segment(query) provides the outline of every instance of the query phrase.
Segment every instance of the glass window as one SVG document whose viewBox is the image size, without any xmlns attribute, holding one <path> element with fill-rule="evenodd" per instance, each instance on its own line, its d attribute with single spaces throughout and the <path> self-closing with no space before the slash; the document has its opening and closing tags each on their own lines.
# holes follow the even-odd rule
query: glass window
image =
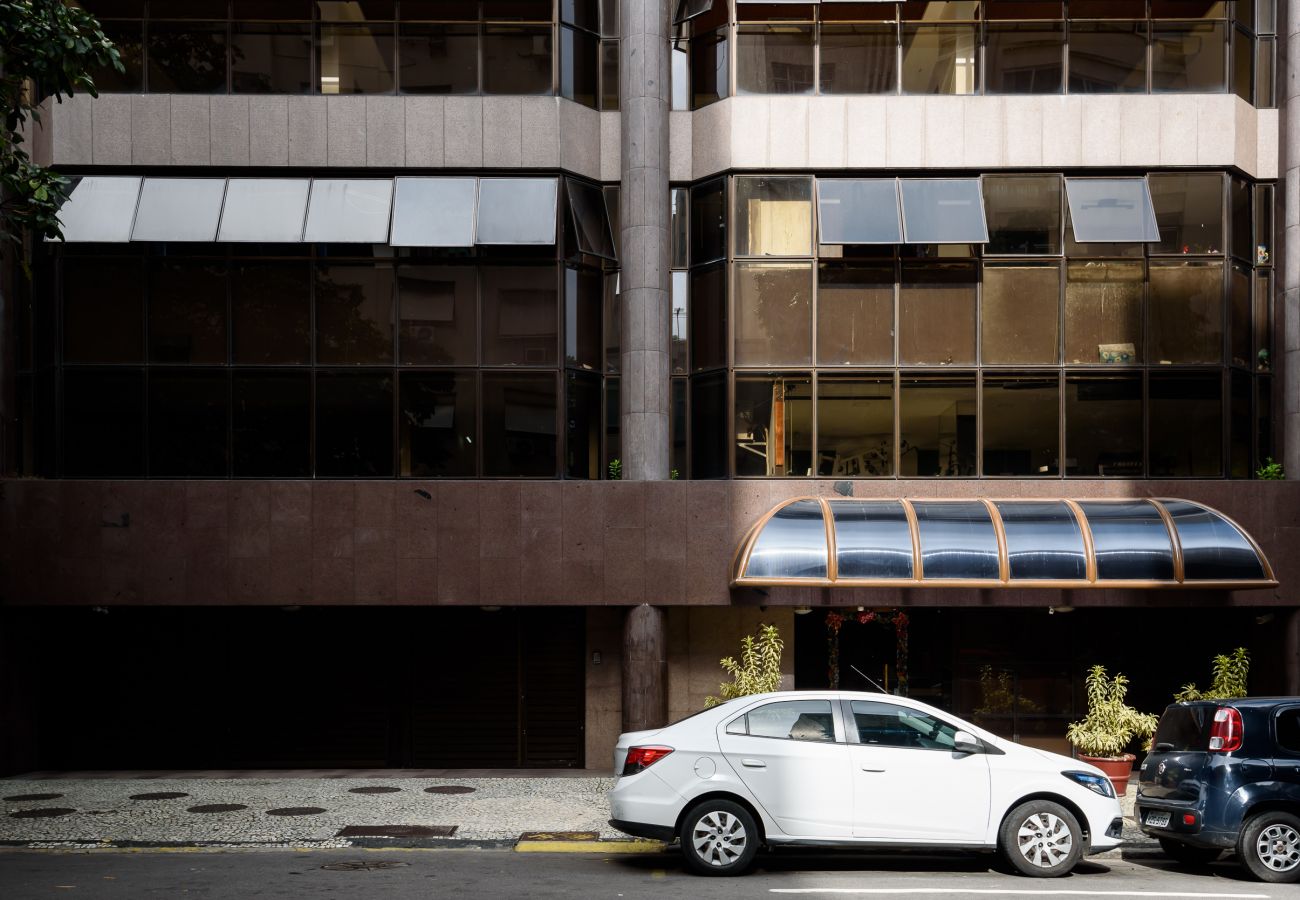
<svg viewBox="0 0 1300 900">
<path fill-rule="evenodd" d="M 782 24 L 778 26 L 740 25 L 737 35 L 737 94 L 812 94 L 814 89 L 814 27 Z"/>
<path fill-rule="evenodd" d="M 223 263 L 156 260 L 150 268 L 148 307 L 149 327 L 149 360 L 154 363 L 189 363 L 224 364 L 227 358 L 226 315 L 226 271 Z"/>
<path fill-rule="evenodd" d="M 228 474 L 228 374 L 224 371 L 169 370 L 156 368 L 149 371 L 148 427 L 149 443 L 149 474 L 153 477 L 219 477 Z"/>
<path fill-rule="evenodd" d="M 58 211 L 65 242 L 125 243 L 129 241 L 142 180 L 138 177 L 93 176 L 82 178 L 71 187 L 68 199 Z"/>
<path fill-rule="evenodd" d="M 595 34 L 566 27 L 560 27 L 561 50 L 560 95 L 592 108 L 596 108 L 599 89 L 600 40 Z"/>
<path fill-rule="evenodd" d="M 735 411 L 734 432 L 736 436 L 735 471 L 736 476 L 810 476 L 812 472 L 812 401 L 811 381 L 805 373 L 800 375 L 738 376 L 735 381 Z"/>
<path fill-rule="evenodd" d="M 1146 182 L 1143 178 L 1067 178 L 1065 180 L 1073 236 L 1076 241 L 1086 243 L 1111 242 L 1157 242 L 1160 238 Z"/>
<path fill-rule="evenodd" d="M 693 371 L 727 365 L 728 322 L 726 312 L 726 267 L 720 264 L 700 269 L 692 270 L 690 280 L 688 325 L 691 366 Z"/>
<path fill-rule="evenodd" d="M 394 360 L 394 273 L 391 267 L 348 265 L 323 265 L 316 268 L 316 361 L 322 364 L 391 364 Z"/>
<path fill-rule="evenodd" d="M 144 81 L 143 22 L 137 21 L 101 21 L 101 29 L 117 48 L 125 71 L 121 73 L 111 65 L 91 68 L 89 72 L 98 91 L 104 93 L 142 91 Z"/>
<path fill-rule="evenodd" d="M 1073 261 L 1068 263 L 1065 299 L 1065 361 L 1071 364 L 1099 363 L 1117 365 L 1141 364 L 1142 358 L 1142 303 L 1145 277 L 1144 266 L 1141 262 Z"/>
<path fill-rule="evenodd" d="M 1172 581 L 1174 577 L 1172 545 L 1168 529 L 1158 510 L 1149 502 L 1139 500 L 1118 502 L 1083 501 L 1079 504 L 1090 526 L 1097 560 L 1097 576 L 1099 580 L 1155 580 Z"/>
<path fill-rule="evenodd" d="M 620 48 L 618 41 L 605 40 L 600 43 L 600 75 L 601 91 L 600 110 L 605 111 L 618 111 L 620 102 L 619 85 Z"/>
<path fill-rule="evenodd" d="M 619 282 L 619 274 L 615 272 L 606 272 L 603 278 L 605 351 L 605 368 L 607 372 L 616 373 L 620 371 L 621 358 L 621 323 L 622 317 L 621 296 L 618 292 Z M 686 273 L 673 273 L 675 291 L 678 276 L 686 277 Z M 679 317 L 674 310 L 674 328 Z M 678 302 L 674 293 L 674 303 Z M 683 296 L 681 303 L 686 303 Z"/>
<path fill-rule="evenodd" d="M 956 728 L 921 711 L 893 704 L 876 701 L 851 701 L 860 744 L 904 748 L 954 751 L 956 746 L 955 740 Z"/>
<path fill-rule="evenodd" d="M 554 373 L 483 373 L 482 378 L 483 404 L 483 475 L 487 477 L 555 477 L 557 473 L 557 401 Z"/>
<path fill-rule="evenodd" d="M 1058 474 L 1059 446 L 1059 388 L 1057 374 L 1047 375 L 985 375 L 983 382 L 983 474 L 987 476 L 1045 476 Z"/>
<path fill-rule="evenodd" d="M 978 45 L 977 25 L 903 25 L 902 30 L 902 91 L 909 94 L 974 94 L 978 83 Z"/>
<path fill-rule="evenodd" d="M 898 42 L 896 27 L 891 25 L 843 24 L 822 24 L 820 34 L 820 92 L 824 94 L 893 94 L 897 87 L 897 66 L 896 61 Z"/>
<path fill-rule="evenodd" d="M 604 379 L 605 401 L 605 476 L 609 474 L 609 464 L 616 459 L 621 459 L 620 380 L 616 375 Z M 674 391 L 676 391 L 678 382 L 683 381 L 677 378 L 674 382 Z M 676 398 L 674 393 L 674 403 Z"/>
<path fill-rule="evenodd" d="M 353 243 L 382 244 L 388 240 L 393 190 L 393 181 L 389 179 L 346 180 L 338 179 L 313 179 L 303 237 L 304 242 L 323 243 Z"/>
<path fill-rule="evenodd" d="M 1152 365 L 1191 363 L 1221 363 L 1223 356 L 1224 275 L 1222 262 L 1191 262 L 1161 263 L 1153 261 L 1150 265 L 1150 323 L 1148 359 Z"/>
<path fill-rule="evenodd" d="M 452 95 L 477 93 L 479 84 L 479 34 L 477 24 L 402 24 L 398 35 L 399 86 L 402 93 Z"/>
<path fill-rule="evenodd" d="M 981 3 L 977 0 L 938 0 L 938 2 L 922 2 L 922 0 L 912 0 L 900 4 L 901 17 L 906 21 L 912 20 L 931 21 L 969 20 L 978 18 Z"/>
<path fill-rule="evenodd" d="M 451 370 L 434 372 L 402 372 L 400 380 L 399 417 L 399 474 L 405 476 L 430 477 L 472 477 L 476 474 L 477 402 L 476 378 L 472 371 Z"/>
<path fill-rule="evenodd" d="M 1251 476 L 1253 428 L 1252 400 L 1253 388 L 1251 375 L 1234 369 L 1230 372 L 1229 443 L 1229 459 L 1228 476 L 1234 478 L 1247 478 Z"/>
<path fill-rule="evenodd" d="M 227 3 L 223 0 L 151 0 L 149 13 L 152 18 L 179 19 L 192 19 L 225 18 L 227 11 Z"/>
<path fill-rule="evenodd" d="M 996 502 L 1006 538 L 1010 579 L 1083 579 L 1087 577 L 1087 562 L 1081 529 L 1068 505 L 1059 501 Z"/>
<path fill-rule="evenodd" d="M 735 251 L 737 256 L 806 256 L 811 254 L 811 203 L 812 179 L 804 177 L 769 177 L 750 176 L 735 178 L 735 209 L 734 218 L 736 233 Z"/>
<path fill-rule="evenodd" d="M 812 263 L 736 263 L 735 331 L 736 335 L 734 364 L 739 366 L 788 365 L 807 365 L 811 357 L 812 291 Z"/>
<path fill-rule="evenodd" d="M 899 417 L 900 421 L 900 442 L 899 475 L 903 477 L 968 477 L 976 475 L 977 401 L 974 376 L 904 376 L 900 381 Z"/>
<path fill-rule="evenodd" d="M 981 317 L 982 357 L 985 364 L 999 365 L 1054 364 L 1058 362 L 1059 321 L 1061 270 L 1059 265 L 996 265 L 988 262 L 984 268 Z"/>
<path fill-rule="evenodd" d="M 400 316 L 399 335 L 400 358 L 403 365 L 474 365 L 477 361 L 477 314 L 478 310 L 477 271 L 474 267 L 428 266 L 405 266 L 398 270 L 397 285 Z"/>
<path fill-rule="evenodd" d="M 1223 177 L 1220 173 L 1188 174 L 1150 174 L 1148 181 L 1161 240 L 1151 247 L 1152 253 L 1173 254 L 1222 254 L 1224 250 L 1223 227 Z"/>
<path fill-rule="evenodd" d="M 960 365 L 974 363 L 976 344 L 976 297 L 978 276 L 974 266 L 966 263 L 908 264 L 903 265 L 899 294 L 899 360 L 902 365 Z"/>
<path fill-rule="evenodd" d="M 901 179 L 899 183 L 902 207 L 905 241 L 910 244 L 978 243 L 987 242 L 989 237 L 985 220 L 979 178 L 964 179 Z"/>
<path fill-rule="evenodd" d="M 689 190 L 685 188 L 672 188 L 671 193 L 671 210 L 670 237 L 671 241 L 670 256 L 670 267 L 675 269 L 686 268 L 688 264 L 688 229 L 689 215 L 688 204 Z"/>
<path fill-rule="evenodd" d="M 326 22 L 318 26 L 317 64 L 322 94 L 390 93 L 395 89 L 394 60 L 395 50 L 394 27 L 389 24 L 341 24 Z"/>
<path fill-rule="evenodd" d="M 1059 94 L 1063 89 L 1064 25 L 1060 22 L 999 22 L 986 25 L 985 70 L 985 91 L 989 93 L 1010 94 Z"/>
<path fill-rule="evenodd" d="M 310 477 L 311 399 L 310 372 L 235 371 L 232 375 L 232 472 L 237 477 Z"/>
<path fill-rule="evenodd" d="M 759 707 L 748 713 L 749 736 L 754 736 L 805 741 L 832 742 L 836 739 L 830 702 L 823 700 L 798 700 L 770 703 Z"/>
<path fill-rule="evenodd" d="M 560 20 L 592 31 L 600 31 L 600 3 L 596 0 L 560 0 Z"/>
<path fill-rule="evenodd" d="M 1223 474 L 1223 456 L 1222 389 L 1220 373 L 1205 374 L 1183 373 L 1152 373 L 1149 386 L 1150 402 L 1149 440 L 1150 444 L 1150 476 L 1155 477 L 1217 477 Z"/>
<path fill-rule="evenodd" d="M 477 182 L 476 178 L 400 177 L 395 179 L 390 243 L 394 246 L 471 247 L 474 243 L 474 228 Z"/>
<path fill-rule="evenodd" d="M 232 9 L 232 17 L 237 20 L 310 20 L 313 15 L 313 3 L 309 0 L 233 0 Z"/>
<path fill-rule="evenodd" d="M 602 279 L 599 271 L 566 267 L 564 271 L 565 277 L 565 364 L 599 371 L 602 357 Z"/>
<path fill-rule="evenodd" d="M 236 94 L 295 94 L 314 93 L 310 72 L 312 59 L 311 25 L 303 23 L 283 23 L 234 21 L 232 25 L 231 42 L 231 89 Z"/>
<path fill-rule="evenodd" d="M 982 190 L 989 234 L 984 254 L 1057 255 L 1061 253 L 1061 183 L 1059 176 L 984 176 Z"/>
<path fill-rule="evenodd" d="M 1069 66 L 1069 92 L 1074 93 L 1145 93 L 1147 85 L 1147 25 L 1146 21 L 1124 22 L 1072 22 L 1068 42 Z M 1071 2 L 1072 16 L 1079 3 Z"/>
<path fill-rule="evenodd" d="M 817 179 L 819 244 L 897 244 L 902 242 L 902 229 L 896 179 Z"/>
<path fill-rule="evenodd" d="M 192 179 L 146 178 L 140 193 L 131 239 L 135 241 L 211 242 L 215 239 L 225 190 L 225 179 Z"/>
<path fill-rule="evenodd" d="M 1271 371 L 1272 329 L 1273 313 L 1272 294 L 1272 274 L 1266 271 L 1256 272 L 1254 295 L 1254 344 L 1253 364 L 1257 372 L 1264 373 Z"/>
<path fill-rule="evenodd" d="M 1151 0 L 1151 13 L 1153 18 L 1196 19 L 1223 19 L 1227 17 L 1227 3 L 1223 0 Z"/>
<path fill-rule="evenodd" d="M 726 254 L 726 225 L 725 180 L 719 179 L 691 188 L 690 196 L 690 261 L 693 266 L 724 258 Z"/>
<path fill-rule="evenodd" d="M 698 109 L 729 96 L 729 80 L 727 30 L 720 30 L 697 34 L 690 40 L 690 85 L 692 108 Z"/>
<path fill-rule="evenodd" d="M 565 475 L 570 478 L 596 480 L 601 479 L 605 463 L 601 452 L 602 428 L 601 378 L 591 373 L 568 371 L 565 378 L 565 404 L 566 452 Z"/>
<path fill-rule="evenodd" d="M 988 509 L 981 501 L 974 500 L 955 502 L 913 502 L 918 528 L 922 575 L 925 580 L 952 578 L 967 579 L 998 579 L 1000 575 L 998 540 Z"/>
<path fill-rule="evenodd" d="M 690 378 L 690 479 L 726 478 L 728 443 L 726 432 L 727 410 L 727 390 L 725 377 L 721 372 Z"/>
<path fill-rule="evenodd" d="M 863 377 L 819 376 L 817 391 L 818 453 L 817 476 L 827 478 L 887 476 L 894 474 L 894 409 L 892 376 L 881 375 Z"/>
<path fill-rule="evenodd" d="M 1251 204 L 1251 186 L 1241 178 L 1231 177 L 1229 181 L 1229 200 L 1231 216 L 1231 255 L 1248 262 L 1256 257 L 1252 249 L 1252 236 L 1253 220 Z"/>
<path fill-rule="evenodd" d="M 543 95 L 552 93 L 552 26 L 490 24 L 485 27 L 483 39 L 483 55 L 484 91 L 488 94 L 527 95 Z"/>
<path fill-rule="evenodd" d="M 1279 746 L 1293 753 L 1300 753 L 1300 708 L 1284 709 L 1278 713 L 1276 723 L 1276 733 Z"/>
<path fill-rule="evenodd" d="M 482 269 L 480 273 L 482 289 L 482 332 L 483 340 L 482 363 L 486 365 L 511 365 L 554 366 L 557 358 L 557 288 L 554 268 L 550 266 L 496 267 Z"/>
<path fill-rule="evenodd" d="M 1225 90 L 1227 46 L 1226 24 L 1218 22 L 1178 23 L 1157 23 L 1153 25 L 1151 48 L 1152 71 L 1151 84 L 1153 92 L 1189 92 L 1200 93 L 1221 92 Z"/>
<path fill-rule="evenodd" d="M 818 264 L 817 326 L 817 361 L 819 365 L 894 365 L 894 309 L 895 277 L 893 264 L 832 263 Z"/>
<path fill-rule="evenodd" d="M 604 195 L 601 188 L 566 177 L 565 182 L 569 205 L 580 252 L 608 259 L 615 259 L 614 241 Z"/>
<path fill-rule="evenodd" d="M 476 244 L 554 244 L 556 239 L 556 214 L 558 194 L 558 180 L 554 178 L 481 178 L 479 182 Z"/>
<path fill-rule="evenodd" d="M 1260 108 L 1272 108 L 1276 106 L 1277 79 L 1276 70 L 1276 40 L 1271 37 L 1256 38 L 1255 47 L 1256 54 L 1255 95 L 1254 104 Z"/>
<path fill-rule="evenodd" d="M 233 361 L 237 364 L 305 364 L 311 361 L 310 323 L 311 307 L 311 271 L 307 264 L 239 262 L 231 267 L 231 311 Z"/>
<path fill-rule="evenodd" d="M 1232 32 L 1232 91 L 1247 103 L 1252 103 L 1254 99 L 1253 84 L 1255 56 L 1252 35 L 1240 28 L 1234 28 Z"/>
<path fill-rule="evenodd" d="M 225 93 L 227 80 L 227 40 L 225 22 L 163 22 L 151 20 L 148 27 L 148 90 L 153 93 Z"/>
<path fill-rule="evenodd" d="M 671 438 L 671 463 L 670 478 L 684 477 L 688 471 L 688 417 L 687 400 L 688 378 L 672 378 L 671 384 L 670 434 Z M 616 423 L 619 416 L 606 417 Z M 607 449 L 609 439 L 607 435 Z"/>
<path fill-rule="evenodd" d="M 670 44 L 671 52 L 670 62 L 671 70 L 670 74 L 671 90 L 671 111 L 686 111 L 691 109 L 690 82 L 690 70 L 691 60 L 688 40 L 675 40 Z"/>
<path fill-rule="evenodd" d="M 145 472 L 144 431 L 144 376 L 141 369 L 65 369 L 63 373 L 62 428 L 63 474 L 70 476 L 142 476 Z"/>
<path fill-rule="evenodd" d="M 1263 464 L 1266 458 L 1272 458 L 1274 451 L 1272 435 L 1273 407 L 1273 398 L 1272 379 L 1268 377 L 1256 378 L 1257 396 L 1255 406 L 1255 424 L 1256 454 L 1254 464 L 1257 467 Z"/>
<path fill-rule="evenodd" d="M 1272 185 L 1255 185 L 1254 210 L 1254 237 L 1252 258 L 1256 266 L 1267 266 L 1272 265 L 1274 202 L 1274 190 Z"/>
<path fill-rule="evenodd" d="M 217 240 L 224 242 L 291 243 L 301 241 L 303 232 L 311 183 L 309 179 L 231 178 L 228 182 Z"/>
<path fill-rule="evenodd" d="M 1136 375 L 1113 376 L 1071 375 L 1066 378 L 1066 405 L 1065 410 L 1067 476 L 1106 476 L 1141 477 L 1143 472 L 1143 410 L 1141 377 Z"/>
<path fill-rule="evenodd" d="M 70 363 L 117 363 L 140 362 L 144 361 L 144 273 L 140 259 L 105 259 L 65 257 L 63 272 L 63 361 Z"/>
<path fill-rule="evenodd" d="M 317 477 L 391 477 L 393 473 L 393 379 L 390 373 L 334 372 L 323 371 L 316 374 L 315 457 Z"/>
</svg>

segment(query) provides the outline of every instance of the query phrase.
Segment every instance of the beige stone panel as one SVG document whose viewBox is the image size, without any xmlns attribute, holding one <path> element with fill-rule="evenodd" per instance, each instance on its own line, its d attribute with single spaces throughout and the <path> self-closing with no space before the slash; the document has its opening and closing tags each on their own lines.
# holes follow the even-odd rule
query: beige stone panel
<svg viewBox="0 0 1300 900">
<path fill-rule="evenodd" d="M 1196 161 L 1197 165 L 1218 166 L 1230 164 L 1236 152 L 1236 114 L 1229 97 L 1217 95 L 1200 95 L 1195 98 L 1197 109 Z"/>
<path fill-rule="evenodd" d="M 53 131 L 53 163 L 66 165 L 86 165 L 92 163 L 92 122 L 95 99 L 85 94 L 77 94 L 59 104 L 54 104 L 51 119 Z"/>
<path fill-rule="evenodd" d="M 522 166 L 530 168 L 557 168 L 560 161 L 559 136 L 559 114 L 558 99 L 551 97 L 527 97 L 522 99 Z M 617 128 L 617 114 L 612 114 L 615 118 Z M 617 173 L 617 157 L 614 164 Z"/>
<path fill-rule="evenodd" d="M 670 179 L 675 182 L 685 182 L 693 179 L 693 171 L 692 147 L 693 143 L 693 116 L 689 111 L 670 111 Z"/>
<path fill-rule="evenodd" d="M 374 96 L 366 98 L 366 166 L 400 167 L 405 165 L 405 98 L 393 96 Z"/>
<path fill-rule="evenodd" d="M 441 167 L 444 163 L 444 100 L 440 97 L 413 97 L 404 97 L 405 156 L 406 165 L 412 167 Z"/>
<path fill-rule="evenodd" d="M 171 118 L 172 96 L 163 94 L 139 94 L 130 96 L 130 162 L 135 165 L 163 166 L 171 163 Z M 202 100 L 206 106 L 207 98 L 202 96 Z"/>
<path fill-rule="evenodd" d="M 252 166 L 286 166 L 289 161 L 289 98 L 284 96 L 255 96 L 249 98 L 249 161 Z"/>
<path fill-rule="evenodd" d="M 1280 173 L 1279 156 L 1280 152 L 1279 129 L 1280 122 L 1278 110 L 1256 110 L 1257 150 L 1255 170 L 1252 174 L 1258 179 L 1277 179 Z"/>
<path fill-rule="evenodd" d="M 327 97 L 288 97 L 288 144 L 289 164 L 295 166 L 324 166 L 327 162 L 327 120 L 326 107 Z"/>
<path fill-rule="evenodd" d="M 211 164 L 226 166 L 249 166 L 251 152 L 250 121 L 250 98 L 246 96 L 215 96 L 210 99 Z"/>
<path fill-rule="evenodd" d="M 925 165 L 925 128 L 926 122 L 925 97 L 898 97 L 890 99 L 886 108 L 887 121 L 886 128 L 887 145 L 886 150 L 886 162 L 889 167 L 898 168 L 920 167 Z"/>
<path fill-rule="evenodd" d="M 1043 97 L 1004 97 L 1005 128 L 1004 133 L 1004 161 L 1010 167 L 1030 166 L 1044 165 L 1043 131 L 1044 118 Z"/>
<path fill-rule="evenodd" d="M 1082 98 L 1077 96 L 1052 96 L 1039 98 L 1043 112 L 1042 123 L 1042 156 L 1044 164 L 1055 167 L 1075 167 L 1082 164 L 1083 116 Z"/>
<path fill-rule="evenodd" d="M 846 146 L 845 151 L 846 166 L 853 168 L 883 168 L 887 163 L 887 111 L 890 100 L 879 97 L 856 96 L 846 98 L 845 115 Z"/>
<path fill-rule="evenodd" d="M 560 164 L 563 169 L 593 179 L 600 179 L 600 112 L 562 98 L 558 101 L 560 128 Z"/>
<path fill-rule="evenodd" d="M 522 163 L 522 105 L 520 97 L 484 97 L 483 102 L 483 164 L 488 167 L 509 168 L 519 167 Z"/>
<path fill-rule="evenodd" d="M 725 100 L 710 105 L 692 114 L 692 178 L 699 178 L 725 170 L 730 165 L 731 127 L 734 100 Z"/>
<path fill-rule="evenodd" d="M 1004 97 L 983 97 L 967 106 L 963 125 L 964 147 L 964 165 L 972 167 L 989 168 L 999 167 L 1003 164 L 1004 156 L 1003 152 L 1006 121 Z"/>
<path fill-rule="evenodd" d="M 606 183 L 617 182 L 620 178 L 621 152 L 621 126 L 618 112 L 600 112 L 599 116 L 600 122 L 600 180 Z M 527 132 L 525 132 L 525 146 L 527 146 Z"/>
<path fill-rule="evenodd" d="M 483 100 L 477 97 L 446 97 L 444 101 L 444 121 L 443 126 L 444 148 L 444 165 L 450 168 L 481 167 L 483 160 Z"/>
<path fill-rule="evenodd" d="M 803 168 L 809 165 L 810 119 L 810 98 L 774 96 L 770 99 L 767 127 L 768 165 L 779 168 Z"/>
<path fill-rule="evenodd" d="M 1188 166 L 1197 164 L 1198 120 L 1197 105 L 1193 99 L 1175 96 L 1159 97 L 1160 138 L 1159 143 L 1159 164 L 1163 166 Z M 1143 157 L 1144 162 L 1149 163 L 1149 157 Z"/>
<path fill-rule="evenodd" d="M 840 168 L 846 166 L 847 152 L 846 142 L 847 120 L 847 99 L 842 97 L 817 97 L 810 100 L 809 146 L 808 155 L 809 165 L 815 168 Z"/>
<path fill-rule="evenodd" d="M 738 97 L 731 100 L 730 156 L 720 168 L 732 167 L 739 168 L 761 168 L 770 165 L 769 126 L 771 107 L 768 97 Z"/>
<path fill-rule="evenodd" d="M 960 167 L 966 164 L 966 153 L 964 125 L 966 115 L 976 113 L 971 107 L 972 98 L 933 96 L 924 98 L 925 121 L 924 126 L 924 164 L 928 167 Z"/>
<path fill-rule="evenodd" d="M 338 95 L 326 97 L 327 137 L 327 164 L 331 166 L 362 166 L 366 164 L 367 145 L 366 136 L 366 112 L 367 98 L 361 95 L 353 96 Z"/>
<path fill-rule="evenodd" d="M 1128 96 L 1121 101 L 1121 110 L 1119 139 L 1121 164 L 1131 166 L 1149 166 L 1157 163 L 1159 158 L 1161 134 L 1164 126 L 1160 120 L 1161 110 L 1161 98 L 1157 96 Z"/>
<path fill-rule="evenodd" d="M 1121 147 L 1119 138 L 1122 120 L 1122 111 L 1127 98 L 1115 96 L 1098 95 L 1082 97 L 1082 120 L 1088 124 L 1083 130 L 1083 166 L 1117 166 L 1121 160 Z"/>
</svg>

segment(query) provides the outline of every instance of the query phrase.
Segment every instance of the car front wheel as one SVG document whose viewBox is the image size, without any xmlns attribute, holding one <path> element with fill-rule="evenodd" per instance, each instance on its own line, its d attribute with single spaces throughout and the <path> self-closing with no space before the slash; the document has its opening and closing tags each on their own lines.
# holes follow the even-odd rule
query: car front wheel
<svg viewBox="0 0 1300 900">
<path fill-rule="evenodd" d="M 1073 814 L 1060 804 L 1045 800 L 1031 800 L 1013 809 L 1005 818 L 1000 830 L 1000 850 L 1007 863 L 1019 873 L 1031 877 L 1056 877 L 1068 874 L 1082 855 L 1082 830 Z"/>
<path fill-rule="evenodd" d="M 1160 838 L 1159 843 L 1166 856 L 1184 865 L 1191 866 L 1204 866 L 1216 861 L 1221 855 L 1222 851 L 1214 848 L 1205 848 L 1192 846 L 1172 839 Z"/>
<path fill-rule="evenodd" d="M 1238 837 L 1236 852 L 1251 874 L 1262 881 L 1274 883 L 1292 883 L 1300 881 L 1300 818 L 1284 812 L 1265 812 L 1249 818 Z"/>
<path fill-rule="evenodd" d="M 716 876 L 741 874 L 751 865 L 758 850 L 758 830 L 753 818 L 745 808 L 731 801 L 718 799 L 704 801 L 693 807 L 683 819 L 680 835 L 682 850 L 688 868 L 697 874 Z"/>
</svg>

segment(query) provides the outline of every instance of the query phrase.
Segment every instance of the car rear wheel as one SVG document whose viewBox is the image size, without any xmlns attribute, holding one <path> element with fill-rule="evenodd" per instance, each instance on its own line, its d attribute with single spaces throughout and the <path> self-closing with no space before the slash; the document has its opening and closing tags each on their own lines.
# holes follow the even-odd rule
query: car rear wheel
<svg viewBox="0 0 1300 900">
<path fill-rule="evenodd" d="M 1200 866 L 1207 865 L 1217 860 L 1221 855 L 1222 851 L 1218 849 L 1192 846 L 1172 839 L 1160 838 L 1159 843 L 1165 855 L 1182 864 L 1190 866 Z"/>
<path fill-rule="evenodd" d="M 1279 811 L 1261 813 L 1250 818 L 1245 824 L 1239 836 L 1236 849 L 1238 857 L 1256 878 L 1270 883 L 1292 883 L 1300 881 L 1300 820 L 1297 816 Z"/>
<path fill-rule="evenodd" d="M 1031 800 L 1013 809 L 1002 822 L 999 844 L 1004 859 L 1018 873 L 1032 877 L 1058 877 L 1069 873 L 1082 855 L 1083 849 L 1082 829 L 1074 815 L 1061 805 L 1048 800 Z"/>
<path fill-rule="evenodd" d="M 758 850 L 758 829 L 751 814 L 743 807 L 731 801 L 716 799 L 704 801 L 692 808 L 683 819 L 680 835 L 681 844 L 687 867 L 697 874 L 716 876 L 741 874 L 751 865 Z"/>
</svg>

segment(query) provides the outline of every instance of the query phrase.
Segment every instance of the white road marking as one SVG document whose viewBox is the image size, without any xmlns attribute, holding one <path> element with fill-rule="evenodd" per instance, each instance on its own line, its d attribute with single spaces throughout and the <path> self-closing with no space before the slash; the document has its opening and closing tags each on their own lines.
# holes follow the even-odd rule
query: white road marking
<svg viewBox="0 0 1300 900">
<path fill-rule="evenodd" d="M 1064 896 L 1165 898 L 1204 898 L 1208 900 L 1267 900 L 1271 895 L 1248 893 L 1216 893 L 1136 890 L 1128 891 L 1002 889 L 922 888 L 780 888 L 769 889 L 769 893 L 810 895 L 821 894 L 850 895 L 903 895 L 907 894 L 946 895 L 1039 896 L 1043 897 Z"/>
</svg>

